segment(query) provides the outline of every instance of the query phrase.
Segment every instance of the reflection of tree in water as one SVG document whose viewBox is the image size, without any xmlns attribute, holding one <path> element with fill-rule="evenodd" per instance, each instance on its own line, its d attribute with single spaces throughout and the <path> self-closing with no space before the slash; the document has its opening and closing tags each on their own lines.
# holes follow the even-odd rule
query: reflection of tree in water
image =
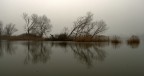
<svg viewBox="0 0 144 76">
<path fill-rule="evenodd" d="M 38 63 L 39 62 L 46 63 L 49 58 L 50 58 L 51 48 L 47 45 L 46 45 L 42 42 L 26 42 L 26 44 L 25 44 L 27 47 L 27 55 L 24 62 L 25 64 L 32 63 Z"/>
<path fill-rule="evenodd" d="M 73 52 L 75 57 L 82 63 L 86 64 L 88 67 L 92 66 L 94 61 L 103 61 L 105 59 L 106 55 L 104 54 L 106 54 L 104 50 L 103 50 L 99 48 L 107 46 L 110 44 L 108 43 L 103 43 L 105 42 L 101 43 L 81 43 L 69 42 L 71 43 L 67 42 L 52 42 L 51 45 L 52 46 L 58 47 L 59 46 L 62 48 L 66 49 L 66 48 L 70 47 L 70 48 Z"/>
<path fill-rule="evenodd" d="M 115 48 L 116 49 L 120 47 L 122 43 L 111 43 L 114 49 Z"/>
<path fill-rule="evenodd" d="M 138 48 L 140 44 L 141 43 L 127 43 L 127 45 L 128 45 L 132 48 Z"/>
<path fill-rule="evenodd" d="M 5 53 L 12 55 L 15 53 L 16 46 L 14 46 L 12 41 L 0 41 L 0 56 L 3 56 L 5 50 Z"/>
<path fill-rule="evenodd" d="M 59 41 L 61 42 L 50 42 L 51 47 L 55 47 L 55 48 L 59 47 L 65 49 L 63 50 L 67 51 L 68 43 L 69 42 L 63 42 Z"/>
<path fill-rule="evenodd" d="M 13 47 L 13 42 L 9 41 L 6 41 L 5 44 L 5 51 L 9 54 L 11 55 L 15 53 L 15 51 L 16 47 L 14 45 Z"/>
<path fill-rule="evenodd" d="M 93 44 L 85 43 L 87 44 L 83 43 L 78 43 L 70 45 L 71 48 L 74 53 L 75 57 L 77 58 L 83 63 L 89 66 L 89 67 L 93 65 L 93 61 L 96 61 L 94 60 L 99 61 L 103 61 L 106 56 L 105 50 L 104 52 L 103 50 L 98 48 L 97 45 L 98 44 Z"/>
<path fill-rule="evenodd" d="M 4 56 L 3 55 L 3 50 L 2 41 L 0 39 L 0 57 Z"/>
<path fill-rule="evenodd" d="M 110 43 L 108 42 L 95 42 L 95 46 L 100 47 L 104 47 L 109 46 Z"/>
</svg>

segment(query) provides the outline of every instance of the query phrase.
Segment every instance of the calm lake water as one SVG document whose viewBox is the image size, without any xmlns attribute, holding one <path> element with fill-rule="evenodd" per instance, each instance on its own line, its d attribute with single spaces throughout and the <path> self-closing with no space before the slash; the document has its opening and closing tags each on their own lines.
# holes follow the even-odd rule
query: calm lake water
<svg viewBox="0 0 144 76">
<path fill-rule="evenodd" d="M 120 44 L 102 43 L 88 43 L 68 42 L 48 42 L 50 41 L 44 42 L 36 42 L 16 41 L 10 41 L 12 42 L 6 41 L 1 41 L 0 44 L 0 76 L 144 76 L 144 50 L 143 43 L 137 44 L 133 44 L 129 45 L 125 43 Z"/>
</svg>

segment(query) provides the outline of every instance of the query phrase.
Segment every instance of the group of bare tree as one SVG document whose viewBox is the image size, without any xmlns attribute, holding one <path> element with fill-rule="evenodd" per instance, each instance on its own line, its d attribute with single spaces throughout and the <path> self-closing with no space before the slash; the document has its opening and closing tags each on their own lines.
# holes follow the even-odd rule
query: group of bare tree
<svg viewBox="0 0 144 76">
<path fill-rule="evenodd" d="M 64 38 L 70 39 L 68 38 L 75 38 L 83 36 L 88 36 L 92 39 L 93 38 L 98 34 L 102 33 L 103 32 L 107 29 L 106 24 L 103 20 L 95 21 L 93 19 L 93 14 L 90 12 L 88 12 L 86 16 L 80 17 L 75 21 L 72 29 L 69 34 L 68 31 L 69 31 L 67 27 L 65 27 L 62 34 L 60 34 L 61 36 L 57 38 L 63 39 Z M 29 16 L 27 13 L 23 13 L 23 18 L 25 22 L 25 26 L 24 28 L 26 32 L 26 34 L 30 35 L 31 34 L 42 37 L 47 34 L 47 33 L 51 31 L 52 26 L 50 22 L 51 22 L 49 18 L 46 18 L 48 17 L 44 15 L 40 16 L 36 14 L 33 14 Z M 7 24 L 3 29 L 3 24 L 4 23 L 0 22 L 0 35 L 3 35 L 1 34 L 8 36 L 10 36 L 18 30 L 15 28 L 15 24 L 11 24 L 13 23 Z"/>
<path fill-rule="evenodd" d="M 68 28 L 66 27 L 64 27 L 63 32 L 61 34 L 57 35 L 51 35 L 51 38 L 54 40 L 71 40 L 76 39 L 82 37 L 84 38 L 89 37 L 89 39 L 93 39 L 97 35 L 104 32 L 106 29 L 107 31 L 107 26 L 105 22 L 102 20 L 98 20 L 94 21 L 93 18 L 93 14 L 90 12 L 88 12 L 86 16 L 79 17 L 76 21 L 75 20 L 72 28 L 72 30 L 68 30 Z"/>
<path fill-rule="evenodd" d="M 25 13 L 23 14 L 23 18 L 25 21 L 25 28 L 24 29 L 26 30 L 26 34 L 32 34 L 42 37 L 44 34 L 45 36 L 47 32 L 51 31 L 51 29 L 52 25 L 50 23 L 50 19 L 46 18 L 48 17 L 44 15 L 42 16 L 38 16 L 37 14 L 33 14 L 30 16 L 29 17 L 27 13 Z M 15 24 L 11 23 L 7 24 L 4 28 L 3 25 L 3 24 L 0 20 L 0 36 L 4 35 L 5 36 L 10 36 L 17 31 L 18 31 L 15 26 Z"/>
<path fill-rule="evenodd" d="M 0 20 L 0 36 L 4 35 L 5 36 L 10 36 L 17 31 L 16 26 L 15 28 L 15 24 L 11 23 L 5 25 L 7 26 L 3 27 L 3 24 Z"/>
<path fill-rule="evenodd" d="M 50 22 L 50 19 L 46 18 L 48 17 L 44 15 L 42 16 L 38 16 L 37 14 L 33 14 L 30 16 L 29 17 L 27 13 L 25 13 L 23 14 L 23 18 L 25 21 L 25 29 L 27 34 L 34 34 L 38 36 L 39 36 L 43 37 L 41 36 L 46 35 L 47 32 L 51 31 L 52 24 L 51 26 Z"/>
<path fill-rule="evenodd" d="M 97 21 L 93 21 L 93 14 L 90 12 L 88 12 L 86 16 L 81 17 L 76 20 L 78 21 L 75 21 L 73 26 L 72 30 L 68 36 L 68 37 L 73 36 L 76 38 L 80 36 L 91 36 L 91 38 L 92 38 L 98 34 L 103 32 L 107 29 L 106 24 L 103 20 Z"/>
</svg>

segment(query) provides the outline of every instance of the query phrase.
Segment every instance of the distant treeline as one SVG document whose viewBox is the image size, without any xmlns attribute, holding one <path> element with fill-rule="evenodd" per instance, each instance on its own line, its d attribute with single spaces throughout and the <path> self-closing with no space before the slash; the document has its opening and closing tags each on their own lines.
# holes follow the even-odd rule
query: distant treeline
<svg viewBox="0 0 144 76">
<path fill-rule="evenodd" d="M 15 26 L 15 24 L 11 23 L 8 24 L 4 27 L 2 22 L 0 20 L 0 39 L 11 40 L 44 40 L 61 41 L 73 41 L 88 42 L 93 41 L 98 42 L 102 42 L 111 41 L 113 43 L 119 43 L 121 42 L 118 36 L 114 36 L 111 40 L 108 36 L 100 35 L 107 30 L 107 25 L 104 20 L 94 20 L 93 18 L 93 14 L 90 12 L 89 11 L 86 15 L 86 16 L 79 17 L 76 21 L 74 21 L 73 25 L 72 30 L 68 30 L 70 29 L 68 27 L 64 27 L 62 32 L 59 34 L 53 34 L 55 35 L 50 34 L 50 37 L 47 37 L 47 35 L 52 29 L 52 27 L 51 20 L 45 15 L 40 16 L 36 14 L 28 15 L 27 13 L 23 13 L 23 19 L 25 22 L 24 29 L 26 32 L 20 35 L 16 36 L 12 36 L 14 33 L 18 31 L 18 30 Z M 131 36 L 138 40 L 139 38 L 136 36 Z M 130 44 L 131 40 L 131 39 L 129 39 L 128 41 Z"/>
<path fill-rule="evenodd" d="M 54 40 L 56 40 L 58 37 L 61 41 L 61 39 L 65 40 L 72 39 L 76 39 L 76 40 L 84 36 L 85 36 L 91 39 L 95 37 L 96 35 L 101 33 L 105 31 L 107 29 L 106 24 L 103 20 L 95 21 L 93 19 L 93 14 L 90 12 L 88 12 L 86 16 L 80 17 L 75 21 L 74 22 L 72 30 L 71 29 L 69 33 L 68 31 L 68 27 L 64 27 L 64 32 L 63 32 L 58 35 L 51 35 L 51 39 Z M 52 24 L 49 22 L 51 22 L 49 18 L 48 19 L 46 15 L 44 15 L 40 16 L 36 14 L 33 14 L 29 16 L 27 13 L 23 13 L 23 19 L 25 22 L 24 30 L 27 31 L 23 34 L 28 35 L 34 35 L 40 37 L 42 37 L 51 31 L 52 27 Z M 16 32 L 19 30 L 15 27 L 15 24 L 11 23 L 7 24 L 4 28 L 3 25 L 3 24 L 4 23 L 0 22 L 0 36 L 11 36 Z"/>
</svg>

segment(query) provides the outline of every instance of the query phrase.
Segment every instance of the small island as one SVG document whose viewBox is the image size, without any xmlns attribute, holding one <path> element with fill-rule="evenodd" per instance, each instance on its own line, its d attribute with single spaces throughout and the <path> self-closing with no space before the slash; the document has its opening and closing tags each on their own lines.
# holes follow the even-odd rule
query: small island
<svg viewBox="0 0 144 76">
<path fill-rule="evenodd" d="M 86 15 L 86 16 L 79 17 L 76 21 L 74 21 L 72 29 L 70 31 L 68 27 L 64 27 L 62 32 L 59 34 L 50 34 L 49 35 L 50 31 L 52 30 L 52 26 L 51 21 L 46 15 L 40 16 L 36 14 L 32 14 L 30 17 L 27 13 L 23 13 L 23 19 L 25 22 L 24 30 L 26 31 L 26 32 L 19 35 L 12 35 L 16 32 L 18 32 L 18 29 L 17 29 L 15 24 L 11 23 L 10 23 L 5 26 L 3 26 L 3 24 L 0 20 L 0 40 L 17 41 L 67 41 L 84 42 L 111 42 L 113 44 L 118 44 L 122 43 L 122 41 L 120 37 L 115 35 L 115 36 L 112 37 L 103 35 L 101 34 L 103 33 L 108 29 L 107 25 L 104 20 L 94 20 L 93 17 L 94 13 L 93 15 L 91 12 L 88 12 Z M 127 41 L 128 44 L 132 44 L 134 43 L 138 44 L 140 43 L 140 39 L 136 35 L 132 35 Z"/>
</svg>

